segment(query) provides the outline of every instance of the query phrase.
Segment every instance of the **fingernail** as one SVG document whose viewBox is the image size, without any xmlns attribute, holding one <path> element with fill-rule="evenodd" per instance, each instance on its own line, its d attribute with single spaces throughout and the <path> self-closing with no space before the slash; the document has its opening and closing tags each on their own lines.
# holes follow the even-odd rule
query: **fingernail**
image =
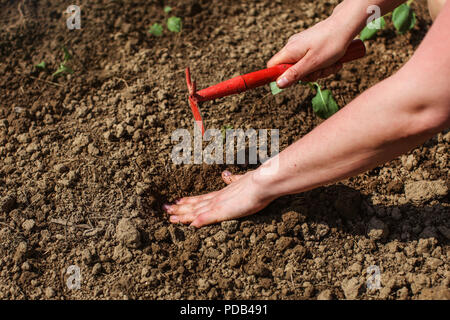
<svg viewBox="0 0 450 320">
<path fill-rule="evenodd" d="M 283 77 L 277 81 L 277 86 L 281 88 L 286 86 L 288 83 L 289 82 L 287 78 L 285 77 Z"/>
<path fill-rule="evenodd" d="M 163 208 L 166 212 L 170 212 L 171 210 L 171 206 L 169 204 L 165 204 L 164 203 Z"/>
<path fill-rule="evenodd" d="M 170 219 L 170 222 L 174 223 L 178 223 L 179 221 L 179 217 L 177 216 L 170 216 L 169 221 Z"/>
<path fill-rule="evenodd" d="M 226 169 L 223 173 L 223 176 L 227 177 L 232 175 L 232 173 L 227 170 Z"/>
</svg>

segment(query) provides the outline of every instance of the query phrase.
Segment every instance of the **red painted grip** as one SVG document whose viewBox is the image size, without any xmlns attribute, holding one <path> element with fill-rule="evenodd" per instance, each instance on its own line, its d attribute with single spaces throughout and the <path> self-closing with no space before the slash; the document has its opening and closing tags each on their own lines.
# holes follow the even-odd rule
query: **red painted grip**
<svg viewBox="0 0 450 320">
<path fill-rule="evenodd" d="M 292 64 L 281 64 L 276 66 L 247 74 L 242 76 L 244 79 L 247 89 L 250 89 L 265 85 L 271 82 L 276 81 L 276 79 L 292 66 Z"/>
<path fill-rule="evenodd" d="M 216 99 L 230 95 L 237 94 L 247 90 L 245 82 L 242 76 L 238 76 L 215 85 L 199 91 L 195 95 L 196 99 L 200 102 L 212 100 Z"/>
<path fill-rule="evenodd" d="M 366 54 L 366 48 L 363 41 L 359 39 L 355 39 L 349 45 L 345 54 L 339 61 L 340 63 L 344 63 L 359 59 L 365 56 Z"/>
</svg>

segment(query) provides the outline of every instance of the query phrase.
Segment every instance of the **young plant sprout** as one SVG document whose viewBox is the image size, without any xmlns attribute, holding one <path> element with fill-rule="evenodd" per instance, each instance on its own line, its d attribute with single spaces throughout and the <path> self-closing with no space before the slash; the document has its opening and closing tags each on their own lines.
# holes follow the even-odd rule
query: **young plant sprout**
<svg viewBox="0 0 450 320">
<path fill-rule="evenodd" d="M 412 0 L 411 0 L 406 3 L 404 3 L 395 9 L 392 14 L 392 21 L 395 28 L 399 34 L 403 34 L 410 30 L 415 26 L 416 22 L 416 15 L 411 6 Z M 389 15 L 389 14 L 375 20 L 370 23 L 361 31 L 360 35 L 360 39 L 364 41 L 371 39 L 375 36 L 378 31 L 384 29 L 386 25 L 385 17 Z"/>
<path fill-rule="evenodd" d="M 181 18 L 175 16 L 171 16 L 173 17 L 168 18 L 166 23 L 168 30 L 172 32 L 177 33 L 181 32 L 182 28 L 182 22 Z M 163 35 L 164 30 L 163 26 L 159 23 L 155 23 L 149 28 L 148 32 L 154 36 L 159 37 Z M 167 14 L 171 12 L 173 7 L 167 6 L 164 7 L 164 12 Z"/>
<path fill-rule="evenodd" d="M 338 111 L 339 111 L 339 107 L 334 98 L 330 90 L 322 90 L 321 86 L 316 82 L 304 82 L 300 81 L 299 83 L 309 85 L 312 89 L 316 89 L 316 95 L 312 100 L 312 104 L 313 110 L 317 116 L 323 119 L 326 119 L 330 117 Z M 270 86 L 272 94 L 275 95 L 281 93 L 284 89 L 280 89 L 275 82 L 271 82 Z"/>
<path fill-rule="evenodd" d="M 226 138 L 226 133 L 228 130 L 232 130 L 234 126 L 226 124 L 222 126 L 221 131 L 222 137 L 224 141 Z"/>
<path fill-rule="evenodd" d="M 168 29 L 172 32 L 176 32 L 177 33 L 181 32 L 182 28 L 182 23 L 181 18 L 173 16 L 168 19 L 167 24 Z"/>
<path fill-rule="evenodd" d="M 283 90 L 278 87 L 276 82 L 275 81 L 270 83 L 270 88 L 273 95 L 276 95 L 282 92 Z"/>
<path fill-rule="evenodd" d="M 408 3 L 404 3 L 398 7 L 393 11 L 392 16 L 393 23 L 395 27 L 400 34 L 403 34 L 412 29 L 416 23 L 416 16 L 414 12 Z"/>
<path fill-rule="evenodd" d="M 52 75 L 53 78 L 56 78 L 62 75 L 67 74 L 73 74 L 74 72 L 68 65 L 67 67 L 67 62 L 71 60 L 73 58 L 72 57 L 66 47 L 63 47 L 64 54 L 64 58 L 63 62 L 61 62 L 59 67 Z"/>
<path fill-rule="evenodd" d="M 149 28 L 148 32 L 153 35 L 158 37 L 162 35 L 163 33 L 163 28 L 161 24 L 155 23 Z"/>
<path fill-rule="evenodd" d="M 378 31 L 380 29 L 384 29 L 386 25 L 386 22 L 383 16 L 371 22 L 361 31 L 360 35 L 360 39 L 363 41 L 373 38 Z"/>
<path fill-rule="evenodd" d="M 71 68 L 62 63 L 61 63 L 57 71 L 52 74 L 52 77 L 55 78 L 59 77 L 60 75 L 67 74 L 73 74 L 74 72 Z"/>
<path fill-rule="evenodd" d="M 316 88 L 317 90 L 316 96 L 312 100 L 313 111 L 322 119 L 326 119 L 330 117 L 338 111 L 339 111 L 339 107 L 334 98 L 330 90 L 322 90 L 320 86 L 317 82 L 309 83 L 307 84 L 312 88 Z"/>
<path fill-rule="evenodd" d="M 44 61 L 40 62 L 41 63 L 35 65 L 35 68 L 41 70 L 46 70 L 46 63 L 47 62 Z"/>
<path fill-rule="evenodd" d="M 64 46 L 63 45 L 64 58 L 64 62 L 66 62 L 72 59 L 72 55 L 69 53 L 68 49 Z"/>
</svg>

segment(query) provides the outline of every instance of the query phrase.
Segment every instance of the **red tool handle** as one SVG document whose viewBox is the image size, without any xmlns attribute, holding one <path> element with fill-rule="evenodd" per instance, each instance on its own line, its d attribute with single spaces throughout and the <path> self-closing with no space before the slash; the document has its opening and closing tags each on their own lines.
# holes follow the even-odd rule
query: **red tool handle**
<svg viewBox="0 0 450 320">
<path fill-rule="evenodd" d="M 288 69 L 294 65 L 290 64 L 281 64 L 270 68 L 261 70 L 233 78 L 205 89 L 196 92 L 195 96 L 197 101 L 200 102 L 212 100 L 231 95 L 240 93 L 244 91 L 268 84 L 274 81 Z M 340 63 L 344 63 L 364 57 L 366 52 L 366 48 L 362 40 L 356 39 L 351 42 L 344 56 L 339 61 Z"/>
</svg>

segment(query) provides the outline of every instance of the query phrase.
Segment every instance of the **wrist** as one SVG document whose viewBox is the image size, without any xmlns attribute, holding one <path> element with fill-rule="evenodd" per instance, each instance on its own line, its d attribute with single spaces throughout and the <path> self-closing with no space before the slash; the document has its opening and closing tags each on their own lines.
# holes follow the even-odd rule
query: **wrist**
<svg viewBox="0 0 450 320">
<path fill-rule="evenodd" d="M 364 1 L 356 0 L 358 1 L 346 0 L 341 3 L 334 8 L 332 15 L 328 19 L 332 29 L 338 32 L 339 36 L 344 38 L 347 44 L 349 43 L 359 34 L 366 24 L 366 22 L 368 15 L 367 10 L 367 6 Z"/>
<path fill-rule="evenodd" d="M 252 176 L 251 177 L 253 184 L 259 189 L 258 193 L 262 201 L 268 200 L 272 201 L 279 197 L 283 195 L 279 189 L 280 168 L 279 163 L 279 156 L 275 156 L 268 161 L 263 164 L 257 169 L 251 172 Z"/>
</svg>

